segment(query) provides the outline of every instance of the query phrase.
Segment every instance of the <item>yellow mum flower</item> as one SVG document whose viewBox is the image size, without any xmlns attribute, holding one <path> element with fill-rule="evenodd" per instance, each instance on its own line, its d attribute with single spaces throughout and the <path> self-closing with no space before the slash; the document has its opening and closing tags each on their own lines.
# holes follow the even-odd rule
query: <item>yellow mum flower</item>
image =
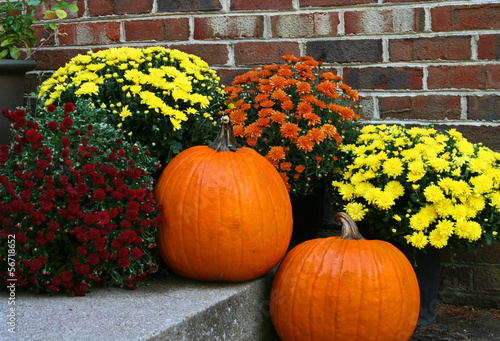
<svg viewBox="0 0 500 341">
<path fill-rule="evenodd" d="M 86 95 L 93 95 L 93 94 L 97 95 L 99 91 L 99 89 L 98 85 L 92 82 L 84 82 L 75 93 L 75 95 L 79 96 Z"/>
<path fill-rule="evenodd" d="M 448 242 L 449 236 L 442 234 L 440 230 L 436 229 L 435 229 L 429 233 L 429 243 L 434 247 L 438 249 L 440 249 L 446 246 Z"/>
<path fill-rule="evenodd" d="M 444 193 L 443 192 L 439 186 L 435 185 L 430 185 L 426 187 L 424 191 L 424 195 L 427 201 L 429 202 L 436 203 L 445 199 Z"/>
<path fill-rule="evenodd" d="M 347 203 L 344 207 L 345 212 L 355 221 L 362 221 L 368 209 L 364 207 L 361 203 L 353 202 Z"/>
<path fill-rule="evenodd" d="M 387 174 L 390 178 L 395 178 L 399 176 L 403 173 L 404 170 L 404 166 L 402 161 L 398 158 L 389 158 L 384 161 L 382 168 L 383 172 L 383 173 Z"/>
<path fill-rule="evenodd" d="M 430 224 L 434 222 L 437 217 L 437 213 L 434 206 L 425 206 L 420 209 L 420 211 L 415 214 L 411 217 L 409 222 L 410 226 L 413 230 L 420 231 L 424 230 L 430 226 Z"/>
<path fill-rule="evenodd" d="M 407 242 L 413 246 L 417 248 L 422 249 L 427 245 L 429 241 L 427 236 L 421 231 L 417 231 L 419 232 L 415 232 L 410 236 L 406 236 Z"/>
<path fill-rule="evenodd" d="M 132 116 L 132 114 L 128 108 L 128 105 L 127 105 L 123 107 L 120 113 L 121 114 L 119 114 L 122 119 L 123 122 L 125 119 L 125 117 Z"/>
<path fill-rule="evenodd" d="M 440 233 L 441 234 L 448 237 L 452 235 L 454 231 L 454 222 L 446 219 L 444 220 L 440 220 L 436 225 L 436 231 L 437 229 Z"/>
</svg>

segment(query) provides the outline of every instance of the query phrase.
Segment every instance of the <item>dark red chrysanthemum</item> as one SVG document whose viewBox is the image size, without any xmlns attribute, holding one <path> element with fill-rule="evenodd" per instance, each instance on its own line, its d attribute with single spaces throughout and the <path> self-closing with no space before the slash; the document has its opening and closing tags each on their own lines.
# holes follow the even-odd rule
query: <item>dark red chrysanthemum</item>
<svg viewBox="0 0 500 341">
<path fill-rule="evenodd" d="M 64 106 L 64 110 L 66 113 L 75 111 L 76 108 L 74 104 L 72 103 L 66 103 Z"/>
<path fill-rule="evenodd" d="M 56 106 L 51 104 L 52 105 L 48 105 L 47 110 L 47 111 L 52 113 L 53 112 L 58 109 L 57 108 Z"/>
<path fill-rule="evenodd" d="M 100 188 L 99 188 L 95 190 L 94 191 L 92 197 L 94 200 L 100 202 L 106 199 L 106 194 L 104 190 Z"/>
</svg>

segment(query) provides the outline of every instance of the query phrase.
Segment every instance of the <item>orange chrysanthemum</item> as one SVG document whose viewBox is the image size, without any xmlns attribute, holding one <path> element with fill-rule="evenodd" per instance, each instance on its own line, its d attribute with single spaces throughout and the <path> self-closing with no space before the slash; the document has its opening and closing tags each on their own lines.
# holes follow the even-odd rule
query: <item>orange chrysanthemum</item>
<svg viewBox="0 0 500 341">
<path fill-rule="evenodd" d="M 274 101 L 268 99 L 263 101 L 259 104 L 263 107 L 267 107 L 268 108 L 272 107 L 275 103 Z"/>
<path fill-rule="evenodd" d="M 266 100 L 270 99 L 269 98 L 269 94 L 267 93 L 261 93 L 257 95 L 256 95 L 254 99 L 254 102 L 260 102 Z"/>
<path fill-rule="evenodd" d="M 343 79 L 343 78 L 339 76 L 334 74 L 331 72 L 325 72 L 320 75 L 320 78 L 333 81 L 342 81 Z"/>
<path fill-rule="evenodd" d="M 298 58 L 292 55 L 283 55 L 281 58 L 287 62 L 290 63 L 296 63 L 300 60 Z"/>
<path fill-rule="evenodd" d="M 301 173 L 306 169 L 306 167 L 302 165 L 299 165 L 295 167 L 295 171 L 300 174 Z"/>
<path fill-rule="evenodd" d="M 280 69 L 279 69 L 277 74 L 286 78 L 292 77 L 293 75 L 293 71 L 291 70 L 289 65 L 285 65 Z M 286 82 L 285 84 L 287 84 Z"/>
<path fill-rule="evenodd" d="M 323 81 L 315 87 L 316 90 L 322 94 L 323 94 L 330 98 L 338 98 L 337 87 L 335 83 L 328 81 Z"/>
<path fill-rule="evenodd" d="M 302 115 L 304 115 L 312 113 L 313 109 L 310 103 L 306 102 L 300 102 L 297 106 L 297 112 Z"/>
<path fill-rule="evenodd" d="M 312 128 L 307 134 L 308 139 L 312 141 L 314 143 L 319 144 L 325 140 L 326 136 L 324 132 L 321 128 Z"/>
<path fill-rule="evenodd" d="M 280 168 L 285 171 L 290 171 L 291 169 L 292 164 L 291 162 L 287 162 L 285 161 L 280 163 Z"/>
<path fill-rule="evenodd" d="M 298 82 L 297 85 L 297 91 L 300 95 L 301 94 L 311 93 L 311 88 L 309 83 L 305 82 Z"/>
<path fill-rule="evenodd" d="M 286 155 L 283 147 L 281 146 L 273 146 L 275 147 L 271 147 L 267 155 L 265 156 L 270 160 L 271 160 L 275 162 L 279 162 L 280 160 L 285 159 Z"/>
<path fill-rule="evenodd" d="M 311 152 L 313 150 L 314 146 L 314 142 L 306 135 L 299 137 L 296 142 L 296 145 L 299 150 L 307 152 Z"/>
<path fill-rule="evenodd" d="M 298 137 L 300 131 L 300 127 L 296 124 L 294 123 L 287 122 L 283 123 L 280 129 L 281 134 L 283 137 L 293 141 L 294 140 Z"/>
<path fill-rule="evenodd" d="M 321 123 L 321 117 L 316 114 L 311 112 L 312 113 L 307 113 L 303 115 L 303 118 L 308 121 L 308 126 L 313 126 L 318 124 Z"/>
<path fill-rule="evenodd" d="M 244 127 L 245 126 L 237 124 L 239 125 L 233 125 L 233 132 L 234 136 L 239 137 L 243 137 L 244 135 Z"/>
<path fill-rule="evenodd" d="M 258 114 L 259 118 L 268 118 L 272 115 L 273 111 L 273 109 L 269 108 L 264 108 L 260 110 L 259 110 Z"/>
<path fill-rule="evenodd" d="M 277 75 L 275 75 L 270 78 L 270 83 L 274 88 L 279 89 L 283 88 L 285 85 L 286 80 L 284 77 Z"/>
<path fill-rule="evenodd" d="M 284 111 L 289 111 L 293 110 L 294 106 L 293 102 L 290 100 L 284 100 L 286 101 L 282 102 L 281 107 Z"/>
<path fill-rule="evenodd" d="M 250 124 L 244 129 L 244 132 L 245 136 L 253 138 L 257 138 L 261 135 L 262 131 L 262 127 L 255 122 L 254 122 Z"/>
<path fill-rule="evenodd" d="M 285 100 L 289 99 L 288 94 L 287 96 L 286 92 L 281 89 L 276 89 L 271 95 L 271 99 L 274 99 L 279 100 L 283 102 Z"/>
<path fill-rule="evenodd" d="M 246 120 L 247 116 L 245 112 L 243 110 L 239 109 L 232 111 L 229 116 L 232 123 L 235 124 L 244 124 Z"/>
<path fill-rule="evenodd" d="M 271 116 L 271 120 L 279 124 L 283 124 L 286 120 L 286 116 L 283 112 L 279 111 L 273 111 Z"/>
<path fill-rule="evenodd" d="M 321 128 L 325 134 L 327 138 L 332 138 L 336 135 L 338 135 L 336 127 L 330 124 L 326 124 L 321 127 Z"/>
<path fill-rule="evenodd" d="M 316 155 L 315 158 L 318 163 L 320 163 L 322 161 L 322 157 L 320 155 Z"/>
</svg>

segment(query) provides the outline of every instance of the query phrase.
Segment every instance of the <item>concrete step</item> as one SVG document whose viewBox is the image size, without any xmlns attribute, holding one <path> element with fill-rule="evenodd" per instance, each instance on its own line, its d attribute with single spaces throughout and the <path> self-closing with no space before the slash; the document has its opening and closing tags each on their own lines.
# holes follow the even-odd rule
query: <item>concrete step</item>
<svg viewBox="0 0 500 341">
<path fill-rule="evenodd" d="M 269 299 L 271 285 L 275 270 L 260 278 L 240 283 L 222 283 L 193 281 L 173 275 L 160 275 L 152 278 L 149 285 L 140 287 L 136 290 L 128 290 L 121 288 L 96 288 L 84 297 L 70 297 L 63 295 L 49 296 L 18 292 L 15 297 L 15 305 L 8 305 L 8 293 L 2 292 L 0 296 L 0 313 L 1 317 L 0 340 L 45 340 L 93 340 L 227 340 L 275 341 L 279 339 L 272 325 L 269 314 Z M 15 334 L 8 331 L 9 309 L 15 306 Z"/>
</svg>

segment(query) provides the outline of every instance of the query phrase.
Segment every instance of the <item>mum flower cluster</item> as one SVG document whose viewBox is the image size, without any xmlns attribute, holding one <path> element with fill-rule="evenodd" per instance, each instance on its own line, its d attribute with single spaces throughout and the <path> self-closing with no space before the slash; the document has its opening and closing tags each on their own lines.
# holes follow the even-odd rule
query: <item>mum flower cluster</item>
<svg viewBox="0 0 500 341">
<path fill-rule="evenodd" d="M 355 135 L 355 122 L 360 118 L 349 105 L 358 99 L 358 93 L 342 82 L 342 78 L 331 72 L 322 72 L 321 63 L 308 56 L 298 58 L 288 55 L 282 57 L 287 63 L 283 65 L 276 64 L 263 66 L 236 77 L 230 86 L 226 87 L 229 105 L 228 113 L 234 126 L 234 134 L 267 158 L 279 171 L 290 192 L 298 196 L 310 194 L 327 182 L 335 163 L 338 145 L 345 139 L 352 139 L 351 135 Z"/>
<path fill-rule="evenodd" d="M 133 289 L 158 267 L 155 246 L 157 226 L 161 218 L 153 199 L 153 180 L 149 173 L 155 169 L 155 162 L 142 147 L 128 143 L 117 128 L 105 123 L 93 124 L 100 114 L 89 108 L 89 103 L 78 102 L 76 106 L 70 103 L 58 108 L 50 104 L 43 123 L 27 117 L 24 110 L 3 111 L 4 116 L 11 120 L 15 136 L 10 149 L 7 145 L 0 145 L 0 278 L 4 289 L 12 283 L 38 293 L 49 292 L 66 292 L 71 295 L 83 295 L 97 283 L 104 285 L 118 285 Z"/>
<path fill-rule="evenodd" d="M 481 145 L 471 143 L 454 129 L 441 133 L 432 128 L 407 128 L 403 126 L 369 125 L 362 128 L 356 143 L 342 146 L 342 151 L 346 153 L 345 163 L 341 173 L 342 179 L 333 182 L 338 208 L 346 211 L 355 221 L 362 221 L 377 238 L 407 243 L 422 250 L 427 246 L 439 249 L 446 247 L 465 247 L 473 249 L 481 239 L 489 244 L 498 237 L 498 223 L 500 216 L 500 154 Z"/>
<path fill-rule="evenodd" d="M 124 47 L 113 48 L 76 56 L 43 83 L 38 94 L 45 106 L 73 102 L 80 98 L 90 99 L 96 107 L 106 109 L 108 121 L 118 126 L 131 136 L 133 141 L 138 141 L 150 148 L 152 155 L 167 162 L 183 149 L 199 144 L 205 144 L 216 136 L 217 129 L 212 129 L 215 123 L 213 115 L 217 113 L 224 98 L 224 92 L 215 71 L 209 68 L 208 64 L 198 57 L 177 50 L 160 47 L 152 47 L 144 49 Z"/>
</svg>

